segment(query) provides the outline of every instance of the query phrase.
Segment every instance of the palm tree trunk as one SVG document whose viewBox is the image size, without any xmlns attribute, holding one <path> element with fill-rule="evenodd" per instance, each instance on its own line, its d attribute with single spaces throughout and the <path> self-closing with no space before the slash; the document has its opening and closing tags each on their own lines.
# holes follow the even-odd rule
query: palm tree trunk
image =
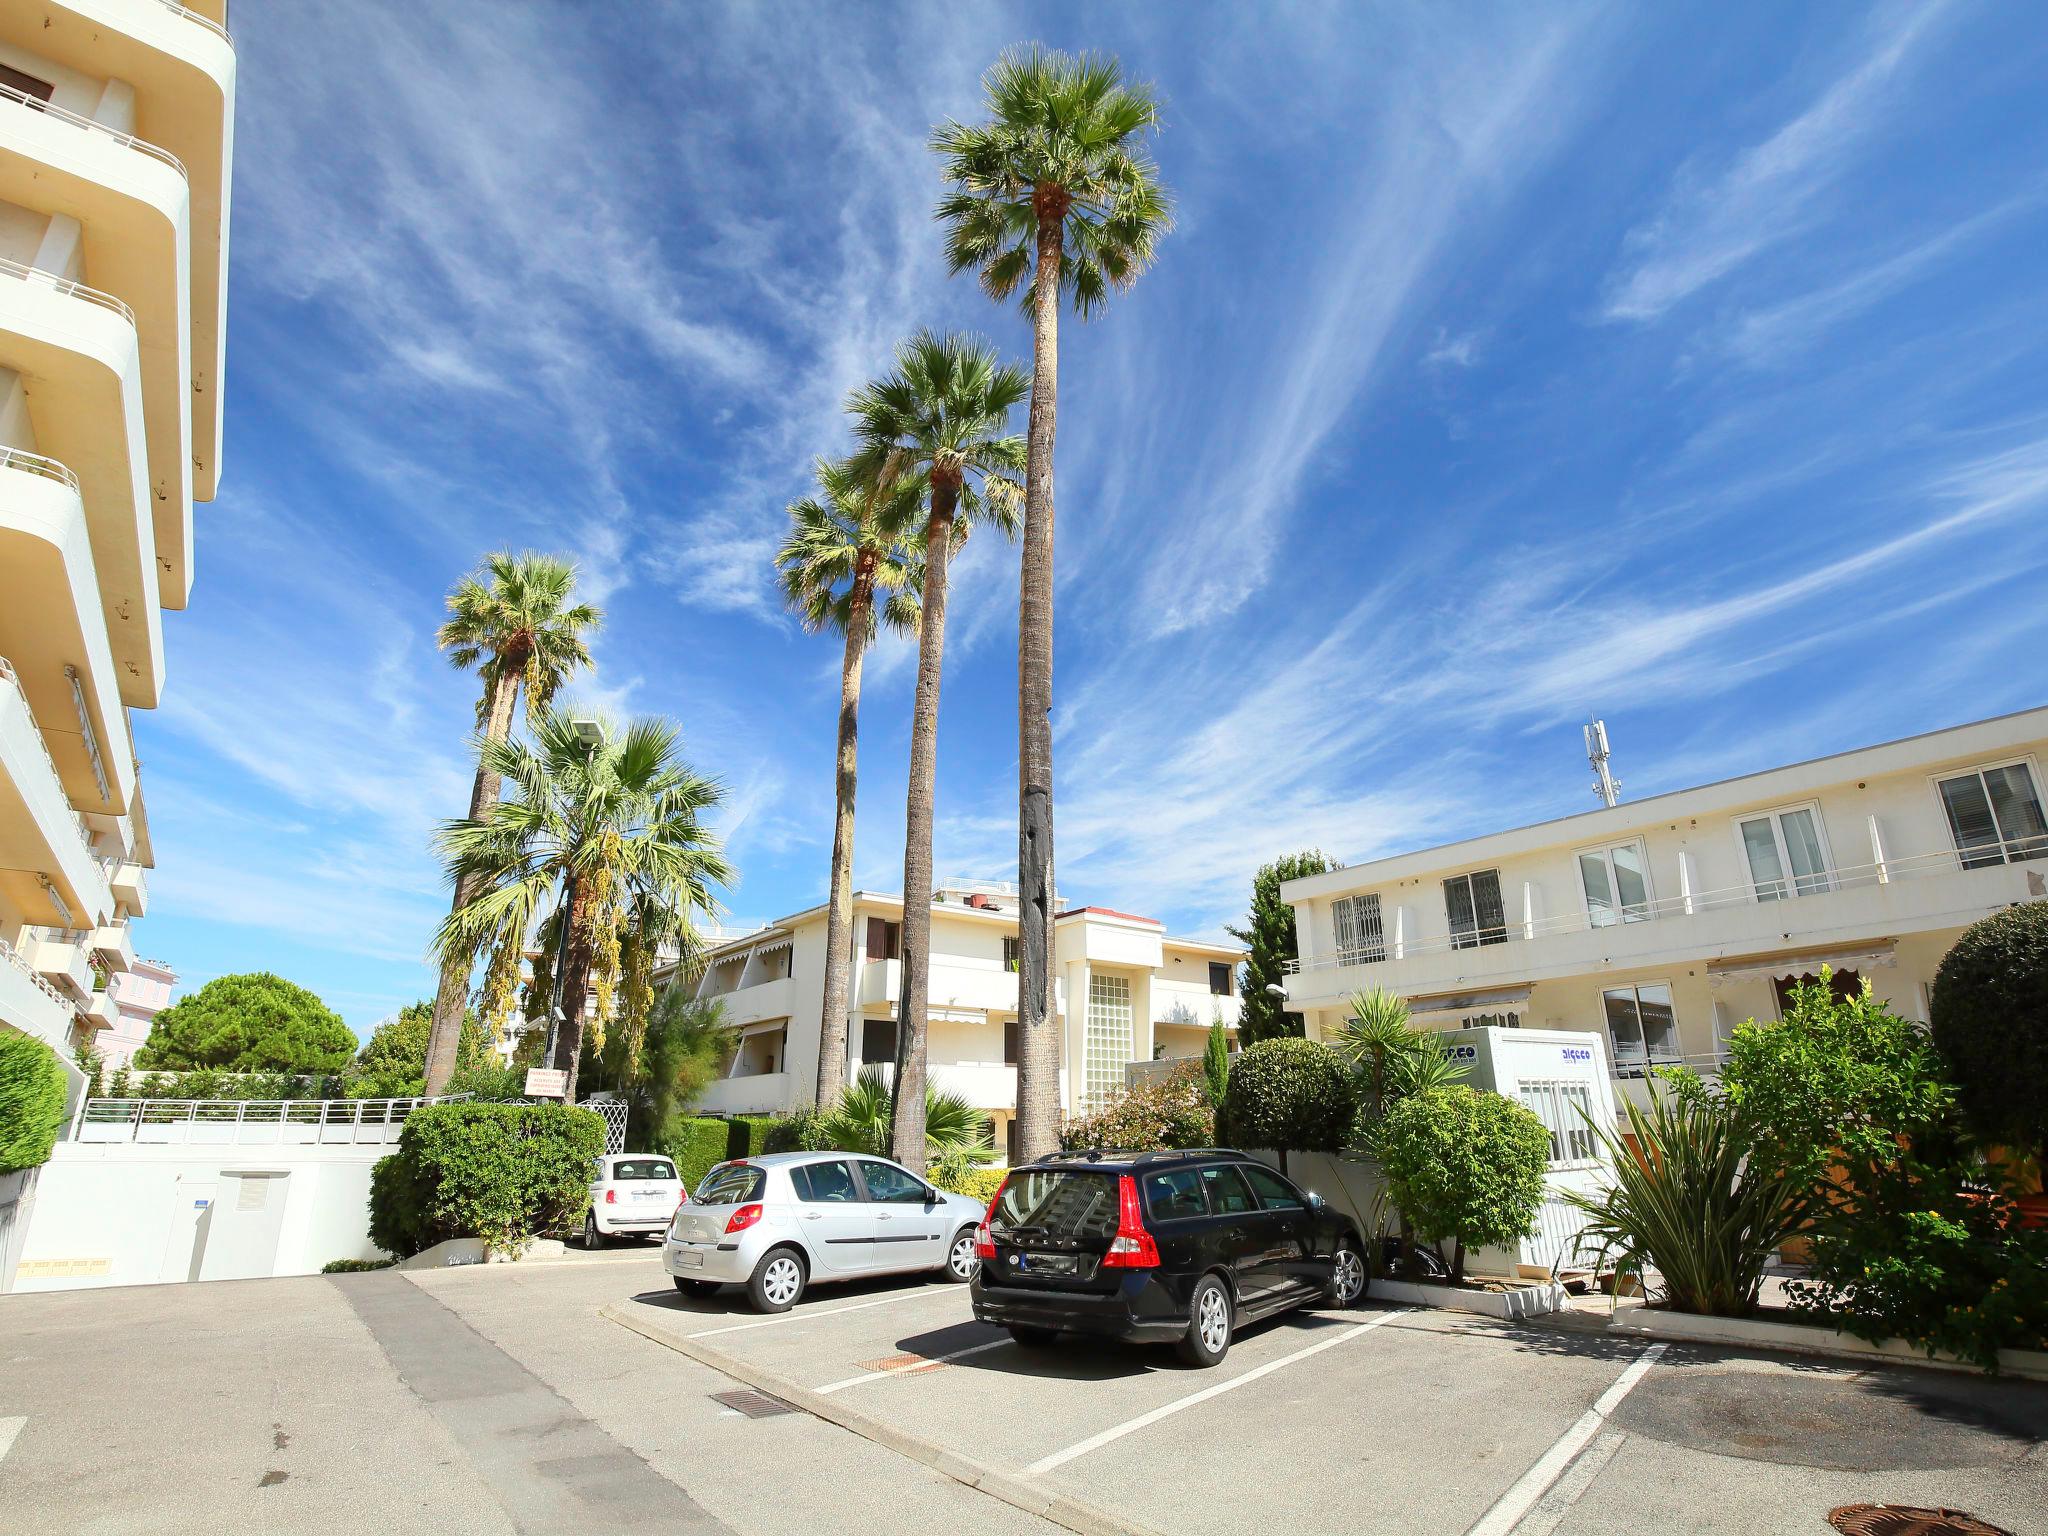
<svg viewBox="0 0 2048 1536">
<path fill-rule="evenodd" d="M 1019 878 L 1021 894 L 1017 1057 L 1017 1157 L 1031 1160 L 1057 1150 L 1061 1115 L 1058 1087 L 1061 1046 L 1053 973 L 1054 830 L 1051 730 L 1054 512 L 1053 478 L 1057 383 L 1057 321 L 1063 208 L 1054 211 L 1041 188 L 1033 301 L 1034 371 L 1028 422 L 1026 490 L 1022 538 L 1019 641 Z"/>
<path fill-rule="evenodd" d="M 562 1018 L 556 1040 L 553 1067 L 566 1073 L 563 1103 L 571 1105 L 576 1102 L 578 1071 L 596 937 L 590 930 L 592 905 L 586 881 L 579 881 L 570 900 L 561 992 Z"/>
<path fill-rule="evenodd" d="M 859 701 L 872 585 L 871 557 L 862 556 L 850 595 L 843 661 L 837 740 L 835 818 L 831 865 L 824 982 L 815 1102 L 822 1107 L 832 1104 L 846 1085 L 852 928 L 851 866 L 854 846 Z"/>
<path fill-rule="evenodd" d="M 470 957 L 447 956 L 443 961 L 438 982 L 427 1050 L 424 1092 L 430 1096 L 442 1093 L 457 1067 L 461 1027 L 466 1013 L 472 961 Z M 509 734 L 523 670 L 500 664 L 490 684 L 484 729 L 485 739 L 501 743 Z M 468 816 L 473 821 L 482 819 L 500 799 L 500 777 L 480 762 L 475 773 Z M 457 881 L 451 910 L 460 910 L 472 900 L 481 882 L 479 877 L 471 875 Z"/>
<path fill-rule="evenodd" d="M 959 484 L 933 475 L 919 638 L 919 662 L 913 716 L 905 837 L 900 991 L 892 1127 L 892 1156 L 920 1174 L 925 1168 L 925 1097 L 932 885 L 932 846 L 935 800 L 936 743 L 946 610 L 948 567 Z"/>
</svg>

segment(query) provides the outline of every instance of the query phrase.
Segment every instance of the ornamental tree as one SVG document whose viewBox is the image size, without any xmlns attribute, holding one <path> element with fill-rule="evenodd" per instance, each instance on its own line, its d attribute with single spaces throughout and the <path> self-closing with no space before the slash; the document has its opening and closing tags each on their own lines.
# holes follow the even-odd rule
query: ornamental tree
<svg viewBox="0 0 2048 1536">
<path fill-rule="evenodd" d="M 1346 1144 L 1357 1108 L 1352 1080 L 1334 1053 L 1320 1042 L 1287 1038 L 1262 1041 L 1242 1051 L 1229 1074 L 1222 1115 L 1233 1141 L 1245 1147 L 1278 1150 L 1284 1170 L 1289 1150 L 1336 1152 Z"/>
<path fill-rule="evenodd" d="M 1931 998 L 1933 1042 L 1958 1089 L 1962 1113 L 1978 1136 L 2039 1160 L 2048 1154 L 2048 902 L 2037 901 L 2005 910 L 1970 926 L 1938 967 Z"/>
<path fill-rule="evenodd" d="M 1376 1141 L 1391 1197 L 1418 1236 L 1439 1247 L 1447 1240 L 1455 1244 L 1449 1264 L 1453 1284 L 1462 1282 L 1468 1249 L 1516 1244 L 1531 1231 L 1544 1193 L 1544 1178 L 1550 1147 L 1549 1134 L 1535 1114 L 1515 1101 L 1460 1085 L 1431 1089 L 1396 1102 L 1388 1111 Z"/>
<path fill-rule="evenodd" d="M 182 1070 L 214 1068 L 237 1072 L 331 1073 L 345 1069 L 358 1046 L 356 1037 L 346 1024 L 313 993 L 268 972 L 221 976 L 157 1015 L 147 1044 L 136 1054 L 135 1065 L 144 1070 Z"/>
<path fill-rule="evenodd" d="M 434 1013 L 433 1003 L 422 1001 L 407 1005 L 399 1013 L 379 1024 L 361 1049 L 347 1075 L 346 1091 L 351 1098 L 403 1098 L 424 1094 Z M 489 1063 L 492 1053 L 473 1009 L 462 1019 L 453 1072 L 464 1074 Z"/>
<path fill-rule="evenodd" d="M 1325 872 L 1333 866 L 1327 855 L 1312 849 L 1275 860 L 1259 869 L 1254 877 L 1251 906 L 1246 927 L 1227 930 L 1249 947 L 1242 974 L 1239 1038 L 1243 1044 L 1303 1033 L 1300 1015 L 1288 1015 L 1264 988 L 1282 983 L 1285 963 L 1298 957 L 1294 909 L 1280 898 L 1282 882 Z"/>
</svg>

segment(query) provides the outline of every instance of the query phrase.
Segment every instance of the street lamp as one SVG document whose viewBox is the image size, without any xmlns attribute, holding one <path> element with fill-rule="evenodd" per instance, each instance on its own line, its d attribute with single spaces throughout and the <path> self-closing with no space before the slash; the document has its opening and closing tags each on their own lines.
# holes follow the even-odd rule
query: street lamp
<svg viewBox="0 0 2048 1536">
<path fill-rule="evenodd" d="M 581 745 L 592 748 L 601 745 L 604 739 L 604 730 L 601 721 L 593 717 L 573 717 L 570 722 L 572 732 Z"/>
</svg>

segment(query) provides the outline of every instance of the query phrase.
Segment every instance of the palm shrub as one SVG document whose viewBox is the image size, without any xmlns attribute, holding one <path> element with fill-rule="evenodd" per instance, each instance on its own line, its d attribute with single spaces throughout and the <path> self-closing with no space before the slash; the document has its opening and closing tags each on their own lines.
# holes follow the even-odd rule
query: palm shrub
<svg viewBox="0 0 2048 1536">
<path fill-rule="evenodd" d="M 823 1114 L 822 1126 L 831 1146 L 847 1151 L 885 1155 L 893 1132 L 891 1091 L 879 1066 L 868 1066 L 845 1088 L 837 1102 Z M 989 1119 L 964 1098 L 926 1083 L 924 1127 L 927 1149 L 942 1153 L 954 1148 L 987 1148 L 991 1132 Z"/>
<path fill-rule="evenodd" d="M 1678 1093 L 1652 1085 L 1648 1110 L 1624 1100 L 1633 1148 L 1607 1128 L 1592 1124 L 1614 1173 L 1614 1184 L 1598 1192 L 1567 1192 L 1566 1198 L 1590 1217 L 1581 1244 L 1633 1271 L 1652 1266 L 1661 1276 L 1664 1302 L 1675 1310 L 1714 1316 L 1747 1316 L 1755 1310 L 1765 1268 L 1780 1245 L 1804 1225 L 1815 1207 L 1815 1184 L 1805 1167 L 1752 1159 L 1752 1137 L 1732 1103 L 1708 1092 Z"/>
<path fill-rule="evenodd" d="M 1389 1109 L 1402 1098 L 1457 1083 L 1468 1074 L 1468 1067 L 1451 1059 L 1437 1034 L 1413 1027 L 1405 998 L 1377 987 L 1351 996 L 1350 1016 L 1330 1047 L 1353 1072 L 1358 1100 L 1358 1139 L 1370 1151 L 1373 1133 Z"/>
<path fill-rule="evenodd" d="M 1454 1246 L 1447 1262 L 1453 1284 L 1462 1282 L 1468 1249 L 1515 1245 L 1531 1231 L 1542 1199 L 1550 1141 L 1540 1119 L 1523 1105 L 1499 1095 L 1454 1085 L 1434 1088 L 1401 1099 L 1389 1109 L 1377 1140 L 1380 1160 L 1392 1198 L 1415 1234 L 1439 1249 L 1446 1240 Z"/>
<path fill-rule="evenodd" d="M 1096 1147 L 1138 1151 L 1213 1145 L 1216 1138 L 1216 1113 L 1210 1101 L 1206 1081 L 1189 1066 L 1161 1081 L 1134 1084 L 1112 1095 L 1107 1103 L 1091 1114 L 1068 1121 L 1062 1132 L 1062 1144 L 1068 1151 Z"/>
<path fill-rule="evenodd" d="M 55 1052 L 38 1039 L 11 1029 L 0 1028 L 0 1175 L 46 1163 L 63 1126 L 66 1094 L 66 1074 Z"/>
<path fill-rule="evenodd" d="M 1350 1135 L 1357 1103 L 1351 1079 L 1336 1054 L 1324 1044 L 1285 1036 L 1256 1043 L 1241 1053 L 1230 1074 L 1222 1116 L 1235 1142 L 1248 1147 L 1279 1151 L 1284 1171 L 1289 1151 L 1339 1152 Z"/>
</svg>

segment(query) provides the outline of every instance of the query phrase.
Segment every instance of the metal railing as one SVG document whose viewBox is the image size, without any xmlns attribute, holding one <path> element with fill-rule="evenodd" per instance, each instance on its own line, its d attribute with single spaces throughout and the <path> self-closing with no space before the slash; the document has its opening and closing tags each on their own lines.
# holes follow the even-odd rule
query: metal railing
<svg viewBox="0 0 2048 1536">
<path fill-rule="evenodd" d="M 38 283 L 66 296 L 78 298 L 121 315 L 133 326 L 135 319 L 132 309 L 120 298 L 84 284 L 9 258 L 0 258 L 0 272 L 27 282 Z"/>
<path fill-rule="evenodd" d="M 389 1143 L 413 1111 L 427 1105 L 468 1099 L 468 1095 L 390 1099 L 248 1100 L 92 1099 L 83 1100 L 73 1120 L 72 1140 L 90 1143 L 330 1144 Z"/>
<path fill-rule="evenodd" d="M 0 100 L 11 100 L 32 110 L 68 124 L 103 134 L 126 146 L 148 155 L 170 166 L 189 182 L 189 175 L 181 160 L 168 150 L 97 120 L 54 104 L 11 85 L 0 83 Z"/>
<path fill-rule="evenodd" d="M 72 1001 L 34 969 L 20 953 L 4 939 L 0 939 L 0 958 L 25 975 L 34 986 L 70 1015 L 76 1015 L 76 1006 Z"/>
<path fill-rule="evenodd" d="M 76 475 L 69 467 L 54 459 L 24 450 L 10 447 L 0 447 L 0 468 L 11 468 L 63 483 L 75 493 L 80 491 L 80 484 Z"/>
<path fill-rule="evenodd" d="M 1729 1058 L 1724 1050 L 1686 1055 L 1659 1055 L 1624 1060 L 1617 1056 L 1610 1062 L 1610 1077 L 1619 1080 L 1635 1080 L 1652 1079 L 1659 1070 L 1667 1068 L 1687 1067 L 1703 1074 L 1716 1074 Z"/>
<path fill-rule="evenodd" d="M 1778 877 L 1628 904 L 1608 909 L 1611 915 L 1601 922 L 1585 911 L 1540 918 L 1509 919 L 1482 929 L 1399 938 L 1387 933 L 1378 944 L 1284 962 L 1285 973 L 1296 974 L 1378 964 L 1424 955 L 1614 928 L 1738 907 L 1766 908 L 1779 902 L 1803 900 L 1840 892 L 2048 857 L 2048 834 L 1982 843 L 1960 851 L 1947 849 Z"/>
<path fill-rule="evenodd" d="M 68 794 L 64 791 L 62 775 L 38 724 L 15 667 L 5 656 L 0 656 L 0 678 L 16 696 L 27 716 L 31 732 L 49 768 L 86 856 L 90 860 L 94 858 L 90 831 L 82 816 L 69 802 Z"/>
<path fill-rule="evenodd" d="M 233 43 L 232 35 L 224 25 L 174 0 L 158 0 L 166 8 L 205 28 L 219 36 L 232 47 Z"/>
</svg>

